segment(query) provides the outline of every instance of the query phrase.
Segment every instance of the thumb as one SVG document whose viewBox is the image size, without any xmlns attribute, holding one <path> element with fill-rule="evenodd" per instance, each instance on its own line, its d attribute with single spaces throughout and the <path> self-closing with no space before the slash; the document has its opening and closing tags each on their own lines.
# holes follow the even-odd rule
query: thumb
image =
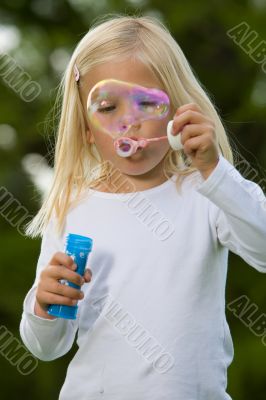
<svg viewBox="0 0 266 400">
<path fill-rule="evenodd" d="M 84 274 L 84 278 L 85 282 L 90 282 L 92 277 L 92 271 L 88 268 L 86 268 Z"/>
</svg>

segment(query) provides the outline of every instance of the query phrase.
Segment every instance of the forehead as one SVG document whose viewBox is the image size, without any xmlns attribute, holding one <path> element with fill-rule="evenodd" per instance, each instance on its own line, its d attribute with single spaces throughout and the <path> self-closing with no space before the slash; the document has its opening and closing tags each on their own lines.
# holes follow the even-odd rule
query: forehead
<svg viewBox="0 0 266 400">
<path fill-rule="evenodd" d="M 129 82 L 138 85 L 144 86 L 148 88 L 152 88 L 163 89 L 162 85 L 153 72 L 144 64 L 137 60 L 125 60 L 127 61 L 114 62 L 110 62 L 96 66 L 88 72 L 86 76 L 83 77 L 82 81 L 82 95 L 87 97 L 91 88 L 98 82 L 102 80 L 110 79 L 114 79 Z"/>
</svg>

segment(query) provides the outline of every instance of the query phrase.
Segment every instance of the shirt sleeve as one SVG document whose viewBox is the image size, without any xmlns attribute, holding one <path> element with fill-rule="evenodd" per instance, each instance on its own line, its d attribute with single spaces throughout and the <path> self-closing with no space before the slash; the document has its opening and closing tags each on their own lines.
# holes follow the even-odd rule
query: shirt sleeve
<svg viewBox="0 0 266 400">
<path fill-rule="evenodd" d="M 220 155 L 218 164 L 206 180 L 198 185 L 197 191 L 209 199 L 217 207 L 213 207 L 214 217 L 218 239 L 220 243 L 245 260 L 250 265 L 260 272 L 266 272 L 266 198 L 261 187 L 256 183 L 244 178 L 234 166 L 221 155 Z"/>
<path fill-rule="evenodd" d="M 54 226 L 54 220 L 51 219 L 45 231 L 42 239 L 40 255 L 37 264 L 35 280 L 31 288 L 24 299 L 22 316 L 19 329 L 22 341 L 32 354 L 43 361 L 49 361 L 60 357 L 67 353 L 71 348 L 73 344 L 78 326 L 78 315 L 76 320 L 69 320 L 61 318 L 56 318 L 52 320 L 40 317 L 34 314 L 34 310 L 36 291 L 37 286 L 41 272 L 47 265 L 55 252 L 64 250 L 64 244 L 62 239 L 56 234 Z"/>
</svg>

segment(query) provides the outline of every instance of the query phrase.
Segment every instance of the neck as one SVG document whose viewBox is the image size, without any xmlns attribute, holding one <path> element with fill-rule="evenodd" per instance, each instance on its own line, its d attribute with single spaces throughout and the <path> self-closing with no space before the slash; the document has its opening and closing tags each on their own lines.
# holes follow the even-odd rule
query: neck
<svg viewBox="0 0 266 400">
<path fill-rule="evenodd" d="M 144 174 L 138 175 L 130 175 L 124 174 L 119 171 L 115 170 L 114 173 L 111 173 L 111 177 L 109 179 L 99 183 L 95 189 L 105 192 L 116 193 L 128 193 L 146 190 L 154 187 L 159 185 L 163 183 L 168 179 L 165 175 L 162 169 L 158 166 Z"/>
</svg>

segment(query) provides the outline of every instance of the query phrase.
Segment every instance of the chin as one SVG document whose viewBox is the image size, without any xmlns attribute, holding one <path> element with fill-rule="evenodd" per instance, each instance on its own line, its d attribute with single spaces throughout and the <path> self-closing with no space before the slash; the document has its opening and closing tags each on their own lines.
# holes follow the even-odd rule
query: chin
<svg viewBox="0 0 266 400">
<path fill-rule="evenodd" d="M 127 157 L 121 157 L 117 155 L 118 159 L 115 163 L 117 167 L 122 173 L 127 175 L 138 176 L 143 175 L 148 173 L 154 169 L 159 167 L 160 164 L 162 164 L 167 151 L 160 154 L 155 154 L 147 156 L 147 152 L 145 155 L 145 148 L 142 152 L 137 152 L 131 156 Z"/>
<path fill-rule="evenodd" d="M 139 176 L 147 174 L 152 170 L 158 166 L 158 164 L 152 165 L 148 165 L 143 162 L 140 161 L 136 162 L 128 160 L 128 164 L 127 166 L 125 165 L 121 166 L 120 170 L 123 174 L 131 176 Z"/>
</svg>

